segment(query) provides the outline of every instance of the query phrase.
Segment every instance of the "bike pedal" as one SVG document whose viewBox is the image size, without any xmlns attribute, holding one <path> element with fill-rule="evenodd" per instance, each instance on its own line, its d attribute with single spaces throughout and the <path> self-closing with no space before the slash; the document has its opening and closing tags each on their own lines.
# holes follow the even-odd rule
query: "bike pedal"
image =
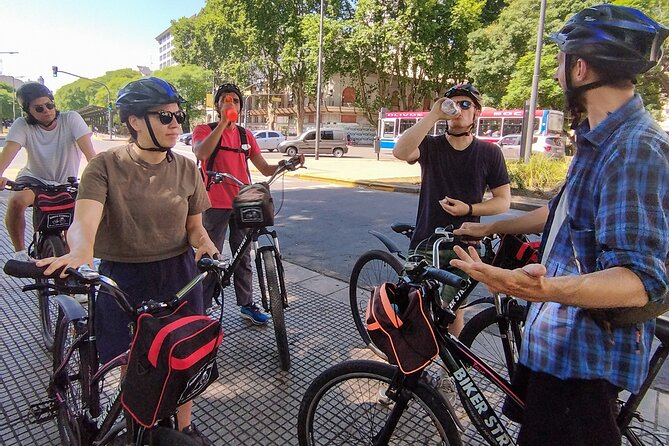
<svg viewBox="0 0 669 446">
<path fill-rule="evenodd" d="M 54 399 L 46 401 L 31 405 L 29 411 L 29 418 L 31 423 L 38 424 L 54 419 L 56 415 L 57 409 L 56 404 Z"/>
</svg>

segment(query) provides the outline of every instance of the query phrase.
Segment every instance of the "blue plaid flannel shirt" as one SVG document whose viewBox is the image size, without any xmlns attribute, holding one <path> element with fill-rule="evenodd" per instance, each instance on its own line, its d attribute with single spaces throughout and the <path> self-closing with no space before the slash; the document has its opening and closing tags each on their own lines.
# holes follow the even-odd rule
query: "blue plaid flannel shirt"
<svg viewBox="0 0 669 446">
<path fill-rule="evenodd" d="M 627 267 L 640 277 L 651 300 L 661 299 L 668 287 L 665 260 L 669 253 L 669 138 L 645 111 L 640 96 L 636 96 L 610 115 L 592 130 L 586 121 L 577 128 L 578 148 L 567 175 L 568 215 L 558 232 L 553 248 L 546 262 L 547 276 L 577 275 L 580 270 L 584 273 L 620 266 Z M 648 371 L 648 364 L 655 323 L 651 321 L 629 327 L 603 330 L 589 317 L 586 310 L 553 302 L 531 304 L 526 324 L 520 362 L 533 370 L 547 373 L 562 379 L 605 379 L 615 385 L 636 393 Z M 548 205 L 553 209 L 557 204 L 555 199 Z"/>
</svg>

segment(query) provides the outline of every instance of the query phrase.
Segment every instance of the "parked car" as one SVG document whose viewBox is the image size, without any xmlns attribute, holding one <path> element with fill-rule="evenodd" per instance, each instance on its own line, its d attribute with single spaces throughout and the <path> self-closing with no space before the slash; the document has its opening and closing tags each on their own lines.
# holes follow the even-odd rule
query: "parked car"
<svg viewBox="0 0 669 446">
<path fill-rule="evenodd" d="M 331 154 L 337 158 L 341 157 L 348 152 L 347 135 L 345 131 L 334 129 L 323 129 L 321 132 L 321 138 L 319 148 L 319 154 Z M 295 139 L 291 140 L 287 140 L 279 144 L 278 149 L 280 152 L 292 156 L 298 153 L 311 154 L 315 153 L 315 148 L 316 130 L 309 130 L 304 132 Z"/>
<path fill-rule="evenodd" d="M 286 137 L 278 131 L 270 130 L 255 130 L 253 134 L 261 150 L 268 150 L 269 152 L 273 152 L 281 142 L 285 141 Z"/>
<path fill-rule="evenodd" d="M 192 137 L 192 133 L 188 132 L 190 133 L 184 133 L 179 136 L 179 141 L 187 145 L 191 145 Z"/>
<path fill-rule="evenodd" d="M 563 140 L 560 136 L 533 135 L 532 154 L 539 153 L 552 157 L 561 158 L 565 156 L 565 144 Z M 506 157 L 512 158 L 516 158 L 520 156 L 521 138 L 521 134 L 512 134 L 502 137 L 496 144 L 501 147 Z"/>
</svg>

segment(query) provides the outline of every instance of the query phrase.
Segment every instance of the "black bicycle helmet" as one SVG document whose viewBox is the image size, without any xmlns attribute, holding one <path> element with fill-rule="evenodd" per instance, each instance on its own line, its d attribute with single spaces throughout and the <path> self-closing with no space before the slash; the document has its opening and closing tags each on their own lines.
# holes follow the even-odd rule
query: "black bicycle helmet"
<svg viewBox="0 0 669 446">
<path fill-rule="evenodd" d="M 558 33 L 552 33 L 549 37 L 565 53 L 581 57 L 587 61 L 613 62 L 619 67 L 622 76 L 632 76 L 646 72 L 657 64 L 662 56 L 662 44 L 669 34 L 669 29 L 651 19 L 637 9 L 607 4 L 602 4 L 584 9 L 573 16 Z"/>
<path fill-rule="evenodd" d="M 483 102 L 482 97 L 480 93 L 477 88 L 470 83 L 462 83 L 454 85 L 445 92 L 444 97 L 450 98 L 456 96 L 466 96 L 473 100 L 476 105 L 476 108 L 481 109 Z"/>
<path fill-rule="evenodd" d="M 144 147 L 140 146 L 138 141 L 135 141 L 135 145 L 143 150 L 152 151 L 160 151 L 167 152 L 167 159 L 169 163 L 173 160 L 173 156 L 171 152 L 171 147 L 165 147 L 161 146 L 154 133 L 149 117 L 146 113 L 149 109 L 158 105 L 170 104 L 174 103 L 179 104 L 186 102 L 184 98 L 180 96 L 175 87 L 168 82 L 162 79 L 154 77 L 147 77 L 129 83 L 120 90 L 117 96 L 116 105 L 119 111 L 119 115 L 121 122 L 126 124 L 129 128 L 128 118 L 132 115 L 144 118 L 149 134 L 155 147 Z"/>
<path fill-rule="evenodd" d="M 220 85 L 217 90 L 215 94 L 214 103 L 217 105 L 220 98 L 224 93 L 233 93 L 237 95 L 239 99 L 240 109 L 243 109 L 243 95 L 240 90 L 235 84 L 231 83 L 225 83 Z"/>
<path fill-rule="evenodd" d="M 29 105 L 34 100 L 41 97 L 49 97 L 53 102 L 54 97 L 51 91 L 45 86 L 37 82 L 30 82 L 24 84 L 16 90 L 16 96 L 19 104 L 22 108 L 24 112 L 29 113 Z"/>
<path fill-rule="evenodd" d="M 154 77 L 147 77 L 129 83 L 120 90 L 117 96 L 116 105 L 119 111 L 120 122 L 125 123 L 130 115 L 143 116 L 147 110 L 158 105 L 174 103 L 181 104 L 187 101 L 180 96 L 173 85 L 162 79 Z"/>
</svg>

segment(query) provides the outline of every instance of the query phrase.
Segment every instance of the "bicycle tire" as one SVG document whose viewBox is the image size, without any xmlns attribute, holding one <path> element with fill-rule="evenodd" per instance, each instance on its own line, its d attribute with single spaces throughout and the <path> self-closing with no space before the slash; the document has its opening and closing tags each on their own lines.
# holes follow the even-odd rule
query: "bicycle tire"
<svg viewBox="0 0 669 446">
<path fill-rule="evenodd" d="M 38 303 L 40 323 L 40 327 L 43 343 L 47 351 L 52 352 L 54 348 L 54 340 L 55 328 L 57 323 L 58 307 L 50 296 L 51 290 L 46 289 L 44 290 L 38 290 Z M 46 236 L 41 245 L 41 249 L 36 254 L 39 259 L 50 257 L 60 257 L 66 253 L 66 249 L 64 243 L 59 235 L 54 234 Z M 36 283 L 47 283 L 52 279 L 37 279 Z"/>
<path fill-rule="evenodd" d="M 488 307 L 475 314 L 464 326 L 458 338 L 464 344 L 485 362 L 492 367 L 502 376 L 508 380 L 511 376 L 503 346 L 503 338 L 499 331 L 497 320 L 497 310 L 493 307 Z M 522 339 L 518 339 L 514 333 L 522 331 L 526 315 L 526 307 L 521 305 L 509 306 L 509 320 L 510 328 L 506 336 L 510 339 L 514 357 L 513 363 L 517 362 Z"/>
<path fill-rule="evenodd" d="M 290 370 L 290 354 L 285 323 L 284 310 L 284 303 L 279 282 L 276 259 L 274 249 L 261 251 L 262 260 L 264 269 L 264 275 L 267 285 L 266 289 L 269 297 L 270 310 L 276 338 L 280 368 L 285 371 Z"/>
<path fill-rule="evenodd" d="M 53 355 L 53 376 L 49 392 L 56 404 L 56 416 L 59 434 L 63 446 L 79 446 L 88 444 L 87 433 L 84 427 L 80 421 L 87 406 L 84 395 L 84 389 L 89 388 L 92 392 L 98 389 L 89 387 L 88 358 L 85 348 L 76 348 L 69 357 L 63 371 L 56 376 L 55 372 L 65 360 L 66 353 L 75 339 L 81 336 L 86 329 L 86 325 L 76 321 L 69 321 L 59 312 L 58 324 L 55 331 Z"/>
<path fill-rule="evenodd" d="M 338 364 L 321 373 L 310 385 L 301 402 L 297 421 L 299 446 L 372 444 L 373 436 L 383 424 L 394 403 L 382 401 L 383 391 L 393 379 L 397 369 L 387 364 L 376 361 L 356 360 Z M 395 446 L 403 445 L 434 444 L 457 446 L 461 444 L 457 427 L 449 414 L 444 401 L 434 388 L 422 379 L 411 394 L 411 399 L 400 419 L 389 444 Z"/>
<path fill-rule="evenodd" d="M 349 283 L 349 297 L 352 314 L 355 325 L 362 339 L 368 347 L 372 344 L 366 329 L 366 324 L 364 320 L 364 316 L 366 309 L 373 287 L 380 285 L 386 282 L 396 282 L 402 273 L 403 269 L 403 265 L 398 258 L 386 251 L 378 250 L 371 250 L 363 254 L 355 263 L 352 270 Z"/>
</svg>

